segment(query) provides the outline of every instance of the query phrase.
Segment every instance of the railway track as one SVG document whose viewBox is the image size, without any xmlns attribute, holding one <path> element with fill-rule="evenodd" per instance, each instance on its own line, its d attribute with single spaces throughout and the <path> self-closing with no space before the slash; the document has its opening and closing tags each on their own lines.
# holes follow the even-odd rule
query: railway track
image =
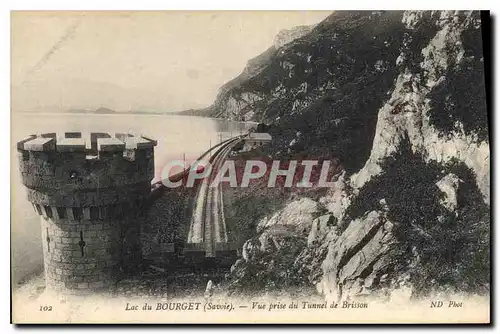
<svg viewBox="0 0 500 334">
<path fill-rule="evenodd" d="M 227 230 L 225 222 L 222 192 L 220 184 L 215 187 L 210 186 L 218 172 L 223 165 L 232 148 L 240 142 L 243 138 L 239 137 L 230 140 L 219 148 L 209 160 L 212 166 L 212 170 L 209 177 L 205 177 L 199 186 L 194 202 L 193 214 L 191 218 L 189 232 L 187 240 L 187 250 L 201 251 L 205 253 L 205 257 L 210 258 L 216 257 L 216 252 L 221 251 L 230 250 L 230 243 L 228 239 Z"/>
</svg>

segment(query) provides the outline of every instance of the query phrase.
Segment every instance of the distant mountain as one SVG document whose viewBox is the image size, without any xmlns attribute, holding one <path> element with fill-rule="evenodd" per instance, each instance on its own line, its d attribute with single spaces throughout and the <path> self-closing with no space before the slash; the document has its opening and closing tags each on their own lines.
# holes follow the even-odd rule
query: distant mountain
<svg viewBox="0 0 500 334">
<path fill-rule="evenodd" d="M 94 110 L 72 108 L 65 111 L 63 112 L 74 113 L 81 113 L 102 114 L 146 114 L 144 115 L 151 114 L 166 114 L 171 115 L 175 113 L 170 113 L 151 111 L 134 110 L 124 111 L 116 111 L 112 109 L 105 107 L 101 107 Z"/>
<path fill-rule="evenodd" d="M 108 108 L 102 107 L 99 108 L 94 111 L 94 113 L 101 114 L 113 114 L 117 112 L 113 110 Z"/>
<path fill-rule="evenodd" d="M 65 112 L 72 113 L 88 113 L 107 114 L 113 114 L 117 113 L 117 112 L 111 109 L 103 107 L 100 107 L 100 108 L 93 110 L 82 109 L 72 108 L 65 111 Z"/>
<path fill-rule="evenodd" d="M 159 112 L 166 112 L 159 107 L 166 95 L 137 89 L 130 89 L 121 87 L 110 83 L 79 79 L 61 77 L 48 82 L 41 79 L 34 79 L 25 83 L 23 86 L 15 86 L 11 87 L 11 103 L 13 110 L 56 112 L 65 111 L 69 109 L 91 110 L 95 110 L 103 106 L 107 106 L 111 109 L 119 111 L 140 110 L 147 110 Z"/>
</svg>

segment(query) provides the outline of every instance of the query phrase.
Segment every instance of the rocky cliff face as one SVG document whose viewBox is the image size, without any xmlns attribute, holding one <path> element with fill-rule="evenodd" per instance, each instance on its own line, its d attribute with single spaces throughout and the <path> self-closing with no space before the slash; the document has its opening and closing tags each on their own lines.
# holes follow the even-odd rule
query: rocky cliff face
<svg viewBox="0 0 500 334">
<path fill-rule="evenodd" d="M 291 42 L 306 35 L 311 32 L 314 27 L 312 26 L 298 26 L 291 29 L 285 29 L 280 31 L 275 37 L 273 45 L 277 49 L 278 49 Z"/>
<path fill-rule="evenodd" d="M 222 91 L 210 110 L 218 116 L 233 119 L 251 119 L 269 124 L 274 139 L 269 153 L 279 157 L 305 151 L 311 155 L 326 152 L 339 158 L 345 168 L 328 194 L 317 201 L 305 198 L 293 200 L 280 211 L 260 220 L 256 236 L 243 245 L 243 258 L 233 266 L 233 286 L 241 290 L 257 277 L 265 278 L 266 286 L 282 287 L 312 285 L 330 300 L 357 299 L 372 296 L 390 299 L 445 292 L 489 293 L 489 200 L 490 178 L 489 147 L 480 17 L 478 12 L 409 12 L 345 12 L 333 14 L 309 33 L 281 47 L 260 66 L 260 70 Z"/>
</svg>

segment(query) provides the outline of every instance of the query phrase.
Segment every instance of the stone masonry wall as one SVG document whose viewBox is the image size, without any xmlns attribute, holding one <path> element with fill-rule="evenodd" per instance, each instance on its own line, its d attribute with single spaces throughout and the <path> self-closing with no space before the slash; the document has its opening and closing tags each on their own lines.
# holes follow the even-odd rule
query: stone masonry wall
<svg viewBox="0 0 500 334">
<path fill-rule="evenodd" d="M 90 141 L 83 139 L 81 133 L 66 133 L 58 137 L 56 133 L 32 136 L 18 143 L 19 160 L 22 182 L 27 188 L 27 195 L 35 210 L 41 216 L 41 226 L 46 284 L 48 290 L 70 294 L 85 294 L 110 289 L 130 258 L 135 258 L 129 254 L 140 246 L 128 250 L 125 244 L 135 239 L 134 233 L 138 235 L 136 226 L 143 215 L 143 204 L 152 189 L 150 184 L 154 171 L 154 148 L 156 142 L 147 138 L 118 134 L 114 137 L 104 133 L 90 133 Z"/>
<path fill-rule="evenodd" d="M 115 277 L 114 276 L 120 264 L 121 252 L 120 231 L 120 221 L 107 219 L 101 220 L 82 219 L 76 220 L 68 217 L 63 219 L 57 218 L 50 218 L 42 216 L 41 223 L 43 242 L 44 264 L 47 288 L 54 291 L 74 293 L 89 290 L 97 291 L 101 289 L 109 288 Z"/>
</svg>

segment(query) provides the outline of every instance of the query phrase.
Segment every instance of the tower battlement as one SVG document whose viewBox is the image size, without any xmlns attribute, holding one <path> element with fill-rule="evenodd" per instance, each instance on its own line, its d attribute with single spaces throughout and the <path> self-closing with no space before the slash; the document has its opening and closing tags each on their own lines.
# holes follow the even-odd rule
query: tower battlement
<svg viewBox="0 0 500 334">
<path fill-rule="evenodd" d="M 31 136 L 17 143 L 20 170 L 22 183 L 26 186 L 28 199 L 41 218 L 45 274 L 48 289 L 70 293 L 86 293 L 107 288 L 111 285 L 127 261 L 126 256 L 137 258 L 137 254 L 130 255 L 124 244 L 133 245 L 138 238 L 137 223 L 142 215 L 143 204 L 150 192 L 151 187 L 150 183 L 154 176 L 154 148 L 158 142 L 145 137 L 122 134 L 66 132 L 61 134 L 49 133 Z M 140 247 L 132 246 L 132 250 Z"/>
<path fill-rule="evenodd" d="M 125 150 L 140 150 L 149 149 L 156 146 L 157 142 L 149 138 L 141 136 L 136 136 L 129 134 L 118 133 L 112 134 L 100 132 L 83 133 L 79 132 L 66 132 L 64 133 L 48 133 L 37 135 L 31 135 L 18 143 L 17 147 L 19 151 L 47 152 L 85 152 L 88 159 L 94 159 L 95 155 L 107 157 L 109 152 L 122 152 Z"/>
<path fill-rule="evenodd" d="M 112 134 L 97 132 L 93 132 L 85 134 L 78 132 L 67 132 L 62 134 L 54 133 L 48 133 L 37 135 L 31 135 L 25 139 L 17 142 L 17 150 L 21 154 L 25 161 L 33 158 L 37 163 L 36 159 L 42 160 L 67 159 L 82 161 L 87 159 L 91 162 L 103 161 L 106 163 L 114 162 L 119 164 L 121 158 L 128 162 L 135 162 L 139 163 L 150 160 L 153 149 L 157 144 L 156 141 L 146 137 L 120 133 Z M 110 162 L 108 159 L 114 159 Z"/>
<path fill-rule="evenodd" d="M 84 207 L 106 205 L 115 202 L 129 201 L 131 196 L 137 199 L 134 188 L 150 189 L 150 180 L 154 178 L 154 146 L 158 143 L 148 138 L 133 136 L 126 134 L 88 133 L 85 139 L 81 133 L 71 132 L 62 134 L 50 133 L 29 137 L 17 143 L 22 183 L 28 188 L 28 197 L 30 201 L 44 206 Z M 100 189 L 99 194 L 92 190 Z M 74 196 L 67 196 L 70 192 Z M 42 196 L 47 193 L 51 196 Z"/>
</svg>

